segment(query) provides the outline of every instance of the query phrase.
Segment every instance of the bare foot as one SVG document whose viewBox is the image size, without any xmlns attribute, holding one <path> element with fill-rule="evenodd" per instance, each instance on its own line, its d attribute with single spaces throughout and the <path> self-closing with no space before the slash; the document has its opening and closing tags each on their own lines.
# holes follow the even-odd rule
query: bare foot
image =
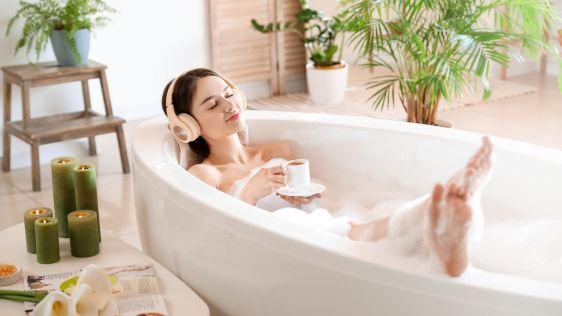
<svg viewBox="0 0 562 316">
<path fill-rule="evenodd" d="M 469 193 L 466 187 L 451 183 L 444 187 L 440 184 L 436 184 L 433 191 L 428 211 L 429 219 L 429 229 L 427 233 L 431 244 L 439 257 L 447 274 L 451 276 L 459 276 L 465 271 L 468 265 L 467 242 L 467 237 L 472 217 L 472 210 L 467 202 Z"/>
<path fill-rule="evenodd" d="M 456 184 L 465 188 L 469 198 L 476 192 L 482 189 L 489 177 L 489 176 L 493 162 L 493 146 L 488 136 L 484 136 L 482 139 L 482 145 L 476 153 L 470 158 L 465 167 L 464 170 L 461 170 L 462 177 L 454 177 L 446 184 Z"/>
</svg>

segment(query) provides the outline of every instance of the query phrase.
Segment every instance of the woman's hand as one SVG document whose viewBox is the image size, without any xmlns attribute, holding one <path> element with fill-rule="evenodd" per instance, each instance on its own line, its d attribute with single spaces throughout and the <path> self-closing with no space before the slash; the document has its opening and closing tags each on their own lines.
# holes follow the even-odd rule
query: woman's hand
<svg viewBox="0 0 562 316">
<path fill-rule="evenodd" d="M 317 198 L 321 198 L 321 196 L 319 193 L 314 195 L 306 197 L 296 196 L 290 196 L 282 195 L 278 194 L 281 198 L 290 203 L 294 205 L 298 205 L 307 204 L 311 202 L 315 199 Z"/>
<path fill-rule="evenodd" d="M 263 168 L 254 175 L 248 182 L 242 190 L 240 194 L 241 199 L 251 204 L 255 205 L 258 200 L 270 194 L 280 188 L 286 185 L 287 182 L 285 166 L 281 165 L 270 168 Z"/>
</svg>

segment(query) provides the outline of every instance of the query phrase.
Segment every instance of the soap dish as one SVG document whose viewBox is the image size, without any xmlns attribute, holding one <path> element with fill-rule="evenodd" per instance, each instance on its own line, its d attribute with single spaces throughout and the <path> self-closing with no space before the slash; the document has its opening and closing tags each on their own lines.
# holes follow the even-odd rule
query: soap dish
<svg viewBox="0 0 562 316">
<path fill-rule="evenodd" d="M 22 279 L 22 275 L 21 266 L 14 264 L 0 263 L 0 286 L 7 286 L 15 283 Z"/>
</svg>

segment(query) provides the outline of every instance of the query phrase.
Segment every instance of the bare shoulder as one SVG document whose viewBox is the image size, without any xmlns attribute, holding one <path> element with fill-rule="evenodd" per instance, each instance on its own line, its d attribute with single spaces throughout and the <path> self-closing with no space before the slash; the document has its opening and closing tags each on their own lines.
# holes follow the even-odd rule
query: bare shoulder
<svg viewBox="0 0 562 316">
<path fill-rule="evenodd" d="M 282 142 L 275 142 L 273 143 L 268 143 L 260 146 L 259 151 L 260 149 L 265 159 L 282 158 L 287 159 L 285 160 L 290 160 L 294 159 L 294 153 L 292 149 L 289 144 Z"/>
<path fill-rule="evenodd" d="M 207 164 L 197 164 L 190 167 L 187 171 L 206 183 L 218 189 L 221 179 L 221 173 L 215 166 Z"/>
</svg>

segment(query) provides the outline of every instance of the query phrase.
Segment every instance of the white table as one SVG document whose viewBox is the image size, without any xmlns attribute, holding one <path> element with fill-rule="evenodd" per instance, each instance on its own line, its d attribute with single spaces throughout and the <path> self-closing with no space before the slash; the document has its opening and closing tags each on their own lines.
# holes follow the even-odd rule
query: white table
<svg viewBox="0 0 562 316">
<path fill-rule="evenodd" d="M 24 277 L 32 272 L 40 274 L 79 270 L 89 264 L 96 264 L 102 267 L 131 264 L 152 264 L 157 275 L 162 294 L 165 298 L 168 311 L 171 315 L 209 315 L 209 308 L 201 298 L 183 282 L 157 262 L 133 247 L 118 239 L 103 236 L 99 254 L 89 258 L 75 258 L 70 255 L 69 239 L 60 238 L 60 248 L 61 260 L 53 264 L 40 264 L 36 262 L 36 255 L 28 254 L 26 250 L 24 227 L 22 223 L 0 231 L 0 262 L 17 264 L 21 265 Z M 0 315 L 24 315 L 23 303 L 4 300 L 0 300 Z M 23 290 L 23 279 L 17 283 L 1 289 Z"/>
</svg>

